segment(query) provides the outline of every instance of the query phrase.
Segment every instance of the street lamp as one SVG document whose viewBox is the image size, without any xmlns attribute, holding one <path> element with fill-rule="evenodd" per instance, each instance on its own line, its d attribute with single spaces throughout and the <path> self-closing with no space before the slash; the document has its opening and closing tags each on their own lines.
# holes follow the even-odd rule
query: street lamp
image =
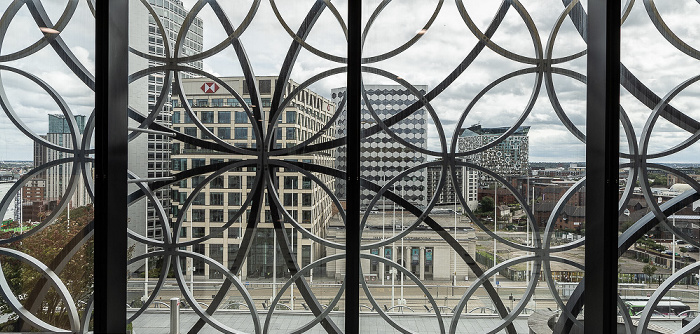
<svg viewBox="0 0 700 334">
<path fill-rule="evenodd" d="M 496 234 L 497 228 L 497 208 L 498 204 L 497 197 L 497 182 L 498 181 L 494 180 L 494 231 L 493 229 L 494 234 Z M 494 236 L 493 243 L 493 249 L 494 247 L 493 256 L 493 260 L 494 268 L 496 267 L 497 263 L 497 242 L 495 237 Z M 495 272 L 493 276 L 493 282 L 494 286 L 497 285 L 497 272 Z"/>
</svg>

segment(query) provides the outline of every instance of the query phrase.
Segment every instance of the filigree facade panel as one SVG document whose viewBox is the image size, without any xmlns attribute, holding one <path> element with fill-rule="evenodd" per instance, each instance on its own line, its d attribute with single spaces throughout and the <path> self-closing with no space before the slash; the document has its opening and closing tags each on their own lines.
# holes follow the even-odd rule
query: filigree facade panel
<svg viewBox="0 0 700 334">
<path fill-rule="evenodd" d="M 2 119 L 3 165 L 2 193 L 0 212 L 3 222 L 0 228 L 0 289 L 3 318 L 2 331 L 88 332 L 91 317 L 93 281 L 93 202 L 94 198 L 93 173 L 94 151 L 93 140 L 95 111 L 94 96 L 94 16 L 92 3 L 79 1 L 57 3 L 38 1 L 7 1 L 1 6 L 0 31 L 0 106 L 3 111 Z M 26 163 L 7 164 L 11 160 L 31 161 Z"/>
</svg>

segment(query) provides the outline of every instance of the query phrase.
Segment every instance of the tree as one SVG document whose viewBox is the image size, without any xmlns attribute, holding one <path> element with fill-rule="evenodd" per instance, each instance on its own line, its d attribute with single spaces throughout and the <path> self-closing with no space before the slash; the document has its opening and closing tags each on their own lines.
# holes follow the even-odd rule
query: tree
<svg viewBox="0 0 700 334">
<path fill-rule="evenodd" d="M 485 196 L 479 201 L 478 206 L 478 211 L 482 213 L 488 213 L 493 212 L 493 211 L 495 207 L 495 203 L 493 198 L 489 196 Z"/>
<path fill-rule="evenodd" d="M 645 275 L 647 283 L 648 285 L 650 277 L 656 272 L 657 268 L 657 267 L 652 264 L 648 264 L 643 267 L 643 272 Z"/>
<path fill-rule="evenodd" d="M 86 243 L 76 243 L 91 228 L 90 224 L 94 218 L 94 208 L 90 205 L 70 210 L 70 223 L 65 212 L 56 219 L 52 224 L 41 231 L 19 242 L 15 242 L 4 246 L 32 256 L 51 268 L 56 265 L 62 256 L 62 252 L 67 252 L 71 245 L 76 245 L 77 251 L 58 275 L 67 288 L 75 302 L 79 312 L 83 311 L 85 304 L 92 294 L 94 277 L 93 272 L 94 257 L 93 238 L 89 239 Z M 37 298 L 38 293 L 45 283 L 43 275 L 22 261 L 7 257 L 0 257 L 3 271 L 12 291 L 26 309 L 32 309 L 32 304 L 36 302 L 34 315 L 51 325 L 62 328 L 70 328 L 67 307 L 63 302 L 60 295 L 54 288 L 50 288 L 43 298 Z M 4 301 L 0 301 L 0 314 L 12 314 L 8 321 L 0 325 L 0 331 L 21 331 L 23 323 Z M 11 236 L 13 232 L 0 233 L 0 238 L 5 239 Z"/>
</svg>

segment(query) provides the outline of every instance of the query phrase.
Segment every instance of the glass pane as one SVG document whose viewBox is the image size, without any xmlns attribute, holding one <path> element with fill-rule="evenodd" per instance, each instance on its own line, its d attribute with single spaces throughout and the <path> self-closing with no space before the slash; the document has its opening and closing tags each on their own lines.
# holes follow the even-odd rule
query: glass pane
<svg viewBox="0 0 700 334">
<path fill-rule="evenodd" d="M 697 209 L 699 150 L 694 137 L 700 127 L 698 110 L 694 107 L 699 101 L 700 87 L 697 83 L 700 68 L 698 46 L 698 23 L 692 19 L 700 14 L 698 3 L 689 1 L 636 3 L 631 8 L 625 7 L 625 19 L 622 25 L 621 55 L 622 67 L 621 90 L 620 165 L 619 242 L 621 246 L 619 262 L 619 293 L 623 306 L 619 310 L 620 314 L 628 314 L 643 327 L 659 326 L 674 331 L 680 330 L 686 322 L 680 321 L 661 323 L 659 317 L 694 319 L 699 311 L 698 276 L 700 265 L 698 255 L 700 220 Z"/>
<path fill-rule="evenodd" d="M 577 287 L 583 275 L 584 253 L 582 237 L 585 229 L 585 144 L 585 101 L 586 45 L 569 13 L 582 4 L 563 5 L 559 3 L 491 1 L 419 1 L 399 2 L 363 1 L 364 43 L 363 104 L 362 176 L 367 182 L 360 199 L 364 209 L 362 245 L 363 311 L 382 315 L 378 317 L 361 316 L 361 328 L 391 332 L 528 332 L 527 318 L 535 312 L 546 313 L 545 319 L 556 316 L 554 310 L 563 309 L 570 290 Z M 543 59 L 550 59 L 555 65 L 542 68 Z M 336 98 L 345 90 L 333 90 Z M 481 313 L 494 314 L 486 319 Z"/>
<path fill-rule="evenodd" d="M 128 315 L 135 331 L 166 332 L 167 314 L 156 311 L 171 298 L 179 298 L 183 306 L 197 311 L 181 318 L 182 332 L 271 332 L 316 331 L 335 328 L 342 332 L 342 313 L 332 311 L 343 310 L 343 273 L 335 269 L 344 267 L 344 241 L 342 235 L 327 236 L 327 228 L 343 226 L 341 202 L 334 198 L 336 179 L 345 177 L 333 168 L 335 144 L 319 145 L 333 140 L 335 107 L 330 98 L 330 88 L 344 85 L 345 40 L 343 31 L 346 3 L 305 1 L 264 2 L 248 0 L 198 2 L 171 0 L 152 0 L 130 3 L 130 71 L 133 79 L 130 85 L 131 126 L 169 133 L 131 132 L 129 170 L 154 192 L 144 192 L 133 184 L 130 207 L 133 251 L 130 266 Z M 295 42 L 297 36 L 309 44 Z M 293 317 L 285 310 L 295 310 Z"/>
<path fill-rule="evenodd" d="M 1 44 L 0 62 L 2 73 L 0 103 L 3 112 L 0 121 L 0 264 L 2 290 L 0 325 L 1 331 L 76 332 L 89 330 L 93 289 L 93 233 L 94 90 L 95 24 L 92 9 L 87 2 L 69 1 L 5 2 L 0 7 L 3 19 L 0 35 Z"/>
</svg>

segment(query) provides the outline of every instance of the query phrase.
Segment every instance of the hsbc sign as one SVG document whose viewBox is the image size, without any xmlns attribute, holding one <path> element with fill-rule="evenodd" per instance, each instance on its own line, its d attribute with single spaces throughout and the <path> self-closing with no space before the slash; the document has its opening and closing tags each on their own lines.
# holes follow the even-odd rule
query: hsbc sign
<svg viewBox="0 0 700 334">
<path fill-rule="evenodd" d="M 212 82 L 206 82 L 199 88 L 205 93 L 215 93 L 219 88 L 219 87 L 216 83 Z"/>
</svg>

